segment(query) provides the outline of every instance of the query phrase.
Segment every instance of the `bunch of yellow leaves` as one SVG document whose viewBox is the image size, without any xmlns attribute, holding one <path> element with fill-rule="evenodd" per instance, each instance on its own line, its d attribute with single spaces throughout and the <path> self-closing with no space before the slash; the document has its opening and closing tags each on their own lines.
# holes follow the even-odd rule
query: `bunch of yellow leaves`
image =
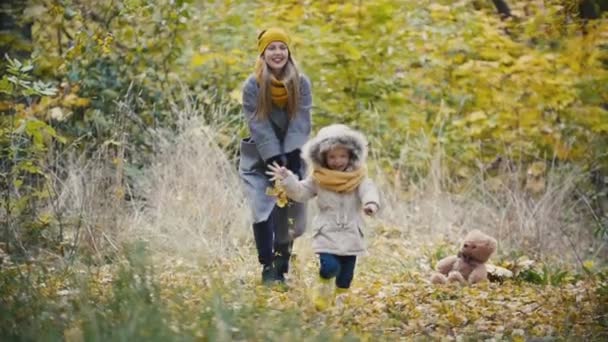
<svg viewBox="0 0 608 342">
<path fill-rule="evenodd" d="M 279 182 L 278 180 L 274 182 L 274 187 L 268 187 L 266 190 L 266 194 L 270 196 L 273 196 L 277 198 L 277 206 L 281 208 L 285 207 L 288 204 L 289 200 L 285 189 L 283 185 L 280 184 L 280 180 Z"/>
</svg>

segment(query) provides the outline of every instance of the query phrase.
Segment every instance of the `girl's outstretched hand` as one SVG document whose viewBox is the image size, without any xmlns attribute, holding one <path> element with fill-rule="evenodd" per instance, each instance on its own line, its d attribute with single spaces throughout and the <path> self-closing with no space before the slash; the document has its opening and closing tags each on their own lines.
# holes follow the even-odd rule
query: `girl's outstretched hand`
<svg viewBox="0 0 608 342">
<path fill-rule="evenodd" d="M 373 202 L 368 202 L 370 203 L 366 203 L 363 208 L 364 212 L 369 216 L 371 216 L 375 214 L 378 210 L 378 206 L 377 204 Z"/>
<path fill-rule="evenodd" d="M 268 169 L 266 172 L 267 175 L 271 176 L 270 181 L 281 180 L 281 181 L 288 177 L 291 172 L 286 168 L 282 166 L 278 165 L 275 161 L 275 163 L 268 165 Z"/>
</svg>

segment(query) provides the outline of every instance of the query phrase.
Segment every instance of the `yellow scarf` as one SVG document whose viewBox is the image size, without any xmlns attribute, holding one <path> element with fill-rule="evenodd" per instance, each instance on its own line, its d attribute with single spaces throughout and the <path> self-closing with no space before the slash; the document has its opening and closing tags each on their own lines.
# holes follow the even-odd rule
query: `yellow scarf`
<svg viewBox="0 0 608 342">
<path fill-rule="evenodd" d="M 313 172 L 313 178 L 319 185 L 321 187 L 328 190 L 343 193 L 352 192 L 358 187 L 366 176 L 367 172 L 365 168 L 363 167 L 355 171 L 349 172 L 336 171 L 325 168 L 315 168 Z"/>
<path fill-rule="evenodd" d="M 287 105 L 288 97 L 287 89 L 285 85 L 282 81 L 278 80 L 271 74 L 271 83 L 270 87 L 271 95 L 272 102 L 278 107 L 283 108 Z M 256 77 L 259 85 L 261 84 L 262 72 L 265 62 L 261 59 L 258 59 L 256 63 L 255 70 Z"/>
<path fill-rule="evenodd" d="M 284 108 L 287 103 L 288 97 L 287 90 L 283 82 L 278 80 L 273 76 L 271 76 L 271 94 L 272 102 L 280 108 Z"/>
</svg>

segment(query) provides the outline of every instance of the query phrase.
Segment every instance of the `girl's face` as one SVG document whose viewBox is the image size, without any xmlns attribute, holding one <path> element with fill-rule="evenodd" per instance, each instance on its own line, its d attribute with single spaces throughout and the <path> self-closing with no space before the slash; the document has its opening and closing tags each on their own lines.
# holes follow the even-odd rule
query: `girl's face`
<svg viewBox="0 0 608 342">
<path fill-rule="evenodd" d="M 289 52 L 287 45 L 282 42 L 276 41 L 269 44 L 264 51 L 263 56 L 264 60 L 267 64 L 273 73 L 273 74 L 277 75 L 281 72 L 282 68 L 286 65 L 288 60 Z"/>
<path fill-rule="evenodd" d="M 327 152 L 326 157 L 326 162 L 329 169 L 334 170 L 341 171 L 345 171 L 349 164 L 350 158 L 350 154 L 347 148 L 341 147 L 335 147 Z"/>
</svg>

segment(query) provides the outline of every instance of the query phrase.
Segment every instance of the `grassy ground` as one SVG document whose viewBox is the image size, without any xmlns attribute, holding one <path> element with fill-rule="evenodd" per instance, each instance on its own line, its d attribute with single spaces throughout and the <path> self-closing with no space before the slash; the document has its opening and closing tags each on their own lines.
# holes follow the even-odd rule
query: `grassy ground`
<svg viewBox="0 0 608 342">
<path fill-rule="evenodd" d="M 460 340 L 464 339 L 527 340 L 538 337 L 560 340 L 601 340 L 607 336 L 605 295 L 599 290 L 607 284 L 592 276 L 566 280 L 554 285 L 544 285 L 515 280 L 464 287 L 431 285 L 428 280 L 428 268 L 435 247 L 395 239 L 379 233 L 370 247 L 370 255 L 360 259 L 351 292 L 337 297 L 335 305 L 324 311 L 316 311 L 310 299 L 318 274 L 317 261 L 308 248 L 306 238 L 297 242 L 295 257 L 286 287 L 267 287 L 259 284 L 259 270 L 251 244 L 243 247 L 243 254 L 219 260 L 212 264 L 157 254 L 130 252 L 129 257 L 101 267 L 72 266 L 66 271 L 21 266 L 14 279 L 27 275 L 30 281 L 29 287 L 10 287 L 10 282 L 3 278 L 3 298 L 2 335 L 12 340 L 66 340 L 70 341 L 123 340 L 248 340 L 366 340 L 433 339 Z"/>
<path fill-rule="evenodd" d="M 484 284 L 470 287 L 430 285 L 428 281 L 429 260 L 425 255 L 424 247 L 379 235 L 370 248 L 370 255 L 360 260 L 351 292 L 338 297 L 334 306 L 323 312 L 316 311 L 311 302 L 311 291 L 315 285 L 318 270 L 315 258 L 305 250 L 306 241 L 301 241 L 301 247 L 288 281 L 289 289 L 283 293 L 282 288 L 269 289 L 259 285 L 259 270 L 252 258 L 235 263 L 227 260 L 211 277 L 221 278 L 221 290 L 217 294 L 227 307 L 235 309 L 238 315 L 221 322 L 222 316 L 216 316 L 216 327 L 232 338 L 245 340 L 317 337 L 324 331 L 337 339 L 350 336 L 365 340 L 393 340 L 407 337 L 432 338 L 444 337 L 450 339 L 458 337 L 510 339 L 537 337 L 598 338 L 607 327 L 600 325 L 602 310 L 597 291 L 598 283 L 589 278 L 554 285 L 539 285 L 515 281 Z M 208 289 L 193 284 L 205 283 L 211 272 L 199 273 L 195 270 L 178 272 L 168 264 L 163 272 L 163 286 L 169 297 L 176 292 L 191 298 L 204 298 Z M 195 302 L 186 311 L 197 312 L 202 308 Z M 252 310 L 250 315 L 238 316 L 240 308 Z M 185 326 L 197 326 L 196 318 Z M 178 319 L 175 324 L 187 323 Z"/>
</svg>

